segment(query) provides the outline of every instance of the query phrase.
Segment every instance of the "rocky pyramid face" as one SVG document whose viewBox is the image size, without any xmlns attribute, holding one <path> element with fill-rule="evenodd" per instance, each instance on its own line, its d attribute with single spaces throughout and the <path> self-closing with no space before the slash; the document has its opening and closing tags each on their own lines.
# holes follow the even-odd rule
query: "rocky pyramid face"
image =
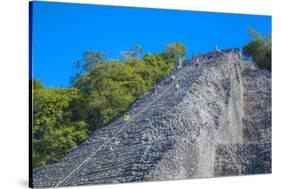
<svg viewBox="0 0 281 189">
<path fill-rule="evenodd" d="M 214 52 L 199 56 L 196 61 L 205 61 L 197 65 L 188 65 L 174 72 L 171 76 L 154 86 L 154 88 L 135 103 L 127 113 L 131 117 L 128 121 L 120 117 L 108 126 L 97 131 L 90 136 L 88 140 L 73 150 L 58 163 L 33 170 L 33 187 L 73 186 L 78 185 L 127 182 L 210 177 L 216 176 L 267 173 L 271 173 L 271 76 L 269 72 L 259 70 L 251 62 L 243 63 L 237 49 L 230 49 L 222 52 Z"/>
</svg>

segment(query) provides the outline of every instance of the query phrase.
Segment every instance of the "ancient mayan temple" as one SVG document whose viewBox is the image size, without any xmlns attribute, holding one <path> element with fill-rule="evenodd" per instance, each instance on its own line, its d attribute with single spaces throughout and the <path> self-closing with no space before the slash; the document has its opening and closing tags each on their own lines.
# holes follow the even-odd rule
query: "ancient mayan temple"
<svg viewBox="0 0 281 189">
<path fill-rule="evenodd" d="M 271 173 L 271 72 L 260 70 L 251 62 L 242 61 L 239 49 L 228 49 L 219 52 L 215 51 L 197 56 L 191 61 L 205 61 L 200 66 L 196 67 L 192 64 L 186 65 L 171 74 L 177 79 L 170 81 L 169 78 L 156 84 L 159 94 L 156 98 L 151 91 L 147 93 L 135 103 L 127 113 L 133 117 L 130 121 L 124 121 L 121 116 L 109 125 L 93 133 L 85 142 L 74 149 L 61 160 L 54 164 L 33 170 L 33 187 L 39 187 L 70 186 L 92 184 L 131 182 L 140 181 L 154 181 L 174 179 L 185 179 L 220 176 Z"/>
</svg>

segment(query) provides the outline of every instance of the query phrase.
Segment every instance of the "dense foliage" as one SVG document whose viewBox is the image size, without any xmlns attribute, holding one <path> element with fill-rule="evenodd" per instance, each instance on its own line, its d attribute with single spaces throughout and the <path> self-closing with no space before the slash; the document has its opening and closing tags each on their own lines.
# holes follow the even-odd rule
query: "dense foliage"
<svg viewBox="0 0 281 189">
<path fill-rule="evenodd" d="M 255 63 L 262 69 L 266 69 L 270 71 L 271 71 L 271 48 L 272 44 L 271 39 L 271 35 L 269 34 L 264 37 L 263 37 L 257 32 L 252 29 L 249 29 L 249 33 L 253 36 L 254 39 L 247 44 L 243 49 L 243 52 L 244 56 L 252 58 Z"/>
<path fill-rule="evenodd" d="M 137 98 L 141 96 L 156 83 L 168 75 L 175 68 L 175 61 L 178 56 L 185 56 L 186 50 L 182 43 L 174 43 L 167 46 L 163 52 L 158 54 L 154 54 L 150 53 L 143 55 L 143 49 L 139 45 L 126 52 L 123 52 L 120 60 L 113 60 L 105 61 L 106 56 L 102 53 L 97 51 L 88 51 L 83 55 L 83 59 L 75 62 L 75 66 L 79 72 L 72 79 L 72 84 L 71 88 L 43 88 L 43 86 L 38 80 L 33 80 L 33 125 L 32 130 L 33 140 L 33 167 L 37 167 L 52 163 L 61 158 L 75 146 L 82 142 L 87 138 L 88 134 L 108 124 L 122 114 L 127 111 L 130 106 Z"/>
<path fill-rule="evenodd" d="M 35 89 L 33 92 L 33 125 L 32 129 L 33 143 L 33 151 L 32 156 L 33 162 L 33 166 L 36 167 L 52 163 L 58 159 L 62 157 L 72 148 L 78 144 L 85 140 L 88 135 L 88 130 L 86 124 L 83 120 L 77 120 L 73 119 L 73 114 L 71 110 L 71 103 L 74 101 L 79 99 L 79 92 L 76 88 L 64 89 L 58 89 L 49 88 L 45 89 Z"/>
<path fill-rule="evenodd" d="M 153 54 L 149 53 L 141 57 L 143 50 L 139 45 L 126 52 L 122 53 L 121 60 L 99 61 L 95 66 L 90 69 L 86 69 L 91 62 L 84 58 L 80 63 L 81 72 L 77 74 L 73 81 L 73 86 L 81 91 L 83 95 L 83 100 L 80 101 L 75 110 L 76 114 L 77 115 L 87 122 L 90 131 L 92 132 L 106 125 L 118 116 L 124 113 L 135 100 L 146 92 L 151 86 L 165 77 L 174 69 L 176 56 L 184 56 L 186 51 L 184 45 L 180 43 L 175 43 L 170 45 L 160 54 Z M 99 52 L 91 52 L 93 57 L 99 57 L 93 55 Z"/>
</svg>

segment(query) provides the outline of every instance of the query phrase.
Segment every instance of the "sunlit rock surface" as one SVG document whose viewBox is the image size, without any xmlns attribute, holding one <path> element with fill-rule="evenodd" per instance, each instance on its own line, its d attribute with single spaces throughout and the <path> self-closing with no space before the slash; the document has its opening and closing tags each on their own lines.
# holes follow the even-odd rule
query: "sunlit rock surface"
<svg viewBox="0 0 281 189">
<path fill-rule="evenodd" d="M 241 60 L 238 49 L 230 49 L 223 52 L 212 52 L 198 57 L 208 59 L 207 62 L 197 67 L 193 65 L 187 65 L 173 73 L 175 80 L 169 77 L 155 85 L 153 89 L 136 102 L 127 113 L 133 118 L 129 121 L 125 121 L 121 118 L 117 119 L 108 126 L 99 130 L 91 135 L 87 141 L 74 149 L 58 163 L 33 170 L 33 187 L 44 187 L 65 186 L 143 181 L 196 178 L 231 175 L 239 175 L 271 172 L 271 76 L 270 72 L 258 70 L 252 62 L 245 63 Z M 176 84 L 180 86 L 177 90 Z"/>
</svg>

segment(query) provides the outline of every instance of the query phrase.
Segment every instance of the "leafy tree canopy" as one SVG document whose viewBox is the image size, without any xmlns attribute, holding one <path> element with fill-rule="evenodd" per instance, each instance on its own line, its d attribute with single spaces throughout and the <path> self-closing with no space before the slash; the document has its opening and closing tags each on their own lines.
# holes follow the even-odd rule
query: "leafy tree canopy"
<svg viewBox="0 0 281 189">
<path fill-rule="evenodd" d="M 33 124 L 32 131 L 33 153 L 32 152 L 33 167 L 37 167 L 52 163 L 64 156 L 69 150 L 86 139 L 88 135 L 88 130 L 85 122 L 81 120 L 73 120 L 72 115 L 70 108 L 72 101 L 79 98 L 79 92 L 76 88 L 64 89 L 57 89 L 48 88 L 44 89 L 36 89 L 33 93 Z"/>
<path fill-rule="evenodd" d="M 270 71 L 271 71 L 271 34 L 269 34 L 264 37 L 261 36 L 260 33 L 256 32 L 254 29 L 250 28 L 248 32 L 252 35 L 253 39 L 253 40 L 249 42 L 246 46 L 243 47 L 243 52 L 244 56 L 249 57 L 247 58 L 252 58 L 255 63 L 262 69 L 266 69 Z"/>
<path fill-rule="evenodd" d="M 139 45 L 136 45 L 136 46 L 129 50 L 130 51 L 121 52 L 121 60 L 125 62 L 127 62 L 130 58 L 135 57 L 139 57 L 144 53 L 144 49 Z"/>
<path fill-rule="evenodd" d="M 39 89 L 40 89 L 44 88 L 42 82 L 40 80 L 32 79 L 31 82 L 32 85 L 34 90 Z"/>
<path fill-rule="evenodd" d="M 83 59 L 81 60 L 77 60 L 74 64 L 74 66 L 78 69 L 83 69 L 82 71 L 86 70 L 86 71 L 90 70 L 97 64 L 104 62 L 106 55 L 98 51 L 87 50 L 83 55 Z"/>
<path fill-rule="evenodd" d="M 165 50 L 163 56 L 164 54 L 164 57 L 170 60 L 175 60 L 177 57 L 178 56 L 182 57 L 185 56 L 186 52 L 186 49 L 183 43 L 177 42 L 171 44 L 166 46 Z"/>
</svg>

